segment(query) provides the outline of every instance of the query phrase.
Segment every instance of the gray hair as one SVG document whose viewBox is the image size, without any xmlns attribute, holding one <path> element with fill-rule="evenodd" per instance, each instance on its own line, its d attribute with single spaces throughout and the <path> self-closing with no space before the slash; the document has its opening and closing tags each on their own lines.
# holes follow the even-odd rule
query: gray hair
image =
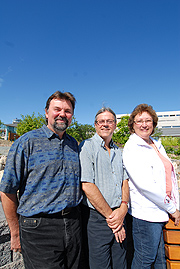
<svg viewBox="0 0 180 269">
<path fill-rule="evenodd" d="M 108 107 L 102 107 L 97 113 L 95 117 L 95 124 L 97 121 L 97 117 L 98 115 L 107 111 L 111 113 L 112 115 L 113 113 L 115 124 L 117 120 L 116 118 L 116 115 L 112 109 Z"/>
</svg>

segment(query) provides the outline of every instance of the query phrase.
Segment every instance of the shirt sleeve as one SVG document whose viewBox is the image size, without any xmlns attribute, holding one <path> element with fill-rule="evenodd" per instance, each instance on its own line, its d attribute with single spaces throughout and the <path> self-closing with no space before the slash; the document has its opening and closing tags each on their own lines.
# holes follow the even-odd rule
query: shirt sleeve
<svg viewBox="0 0 180 269">
<path fill-rule="evenodd" d="M 16 140 L 11 147 L 9 151 L 8 156 L 6 162 L 5 168 L 2 179 L 0 185 L 0 190 L 5 193 L 16 193 L 22 183 L 22 179 L 25 177 L 26 171 L 26 159 L 22 145 L 20 142 L 20 140 Z"/>
<path fill-rule="evenodd" d="M 90 143 L 92 143 L 89 141 L 84 141 L 80 144 L 79 149 L 80 164 L 81 170 L 81 182 L 85 182 L 94 183 L 95 176 L 94 171 L 94 165 L 93 156 Z"/>
<path fill-rule="evenodd" d="M 174 204 L 166 194 L 162 188 L 157 185 L 154 179 L 153 174 L 153 167 L 148 162 L 145 155 L 143 154 L 137 154 L 137 148 L 136 150 L 131 146 L 133 145 L 128 145 L 124 147 L 123 156 L 123 161 L 126 169 L 129 175 L 130 179 L 140 193 L 155 204 L 164 210 L 172 214 L 176 211 L 176 208 Z"/>
<path fill-rule="evenodd" d="M 129 176 L 125 168 L 124 163 L 123 166 L 123 182 L 125 180 L 129 180 Z"/>
</svg>

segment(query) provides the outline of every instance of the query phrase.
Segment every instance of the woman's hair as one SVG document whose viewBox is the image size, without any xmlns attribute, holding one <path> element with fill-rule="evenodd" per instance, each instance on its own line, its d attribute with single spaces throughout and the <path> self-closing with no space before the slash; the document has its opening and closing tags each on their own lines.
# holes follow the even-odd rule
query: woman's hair
<svg viewBox="0 0 180 269">
<path fill-rule="evenodd" d="M 137 114 L 143 114 L 141 113 L 145 112 L 149 113 L 153 120 L 153 130 L 151 134 L 155 133 L 154 132 L 154 130 L 157 125 L 158 121 L 158 117 L 155 111 L 152 107 L 152 106 L 145 104 L 139 104 L 139 105 L 135 107 L 129 118 L 128 122 L 128 126 L 131 134 L 134 133 L 134 129 L 133 127 L 134 123 L 134 119 Z"/>
<path fill-rule="evenodd" d="M 68 100 L 72 103 L 71 104 L 74 112 L 76 100 L 74 96 L 69 92 L 63 92 L 65 93 L 58 91 L 57 91 L 51 95 L 48 99 L 46 103 L 46 105 L 45 109 L 47 109 L 47 111 L 48 111 L 51 100 L 56 99 L 63 99 Z"/>
</svg>

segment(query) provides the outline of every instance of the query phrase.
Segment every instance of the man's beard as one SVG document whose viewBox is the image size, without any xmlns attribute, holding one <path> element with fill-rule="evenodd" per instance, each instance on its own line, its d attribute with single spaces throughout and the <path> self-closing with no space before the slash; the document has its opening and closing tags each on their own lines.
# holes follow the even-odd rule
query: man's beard
<svg viewBox="0 0 180 269">
<path fill-rule="evenodd" d="M 53 128 L 55 132 L 62 132 L 66 130 L 68 126 L 68 119 L 65 117 L 57 117 L 56 116 L 55 121 L 53 125 Z M 57 120 L 62 120 L 65 122 L 57 122 Z"/>
</svg>

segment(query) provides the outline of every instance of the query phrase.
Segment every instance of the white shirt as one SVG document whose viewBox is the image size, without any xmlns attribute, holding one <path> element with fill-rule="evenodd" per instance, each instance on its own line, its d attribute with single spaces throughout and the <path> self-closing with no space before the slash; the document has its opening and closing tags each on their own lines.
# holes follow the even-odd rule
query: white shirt
<svg viewBox="0 0 180 269">
<path fill-rule="evenodd" d="M 130 204 L 129 213 L 136 218 L 148 221 L 155 222 L 161 222 L 168 221 L 169 218 L 168 213 L 174 213 L 179 206 L 178 189 L 177 182 L 174 169 L 171 176 L 173 189 L 172 190 L 172 199 L 169 198 L 166 193 L 166 182 L 165 169 L 163 164 L 161 160 L 154 149 L 149 145 L 141 138 L 137 134 L 132 134 L 129 139 L 125 145 L 123 152 L 123 161 L 126 169 L 129 175 L 130 199 Z M 162 155 L 169 159 L 161 143 L 151 138 L 155 145 Z"/>
</svg>

